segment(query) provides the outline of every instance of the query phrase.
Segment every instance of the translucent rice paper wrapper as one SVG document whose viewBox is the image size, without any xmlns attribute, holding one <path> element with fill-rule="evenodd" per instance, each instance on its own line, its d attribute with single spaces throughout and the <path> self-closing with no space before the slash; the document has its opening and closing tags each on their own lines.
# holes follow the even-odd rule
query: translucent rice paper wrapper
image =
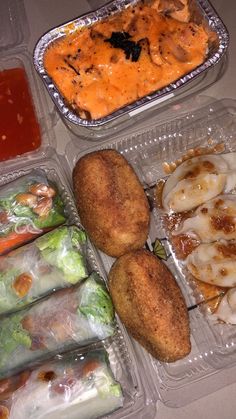
<svg viewBox="0 0 236 419">
<path fill-rule="evenodd" d="M 0 257 L 0 314 L 16 310 L 27 305 L 52 292 L 60 288 L 68 287 L 77 283 L 88 275 L 85 256 L 86 234 L 76 226 L 62 226 L 48 233 L 31 243 L 11 252 L 4 256 Z"/>
<path fill-rule="evenodd" d="M 0 418 L 1 416 L 1 411 L 6 413 L 6 418 L 13 419 L 41 419 L 45 418 L 56 419 L 78 419 L 90 419 L 107 414 L 117 409 L 123 405 L 123 398 L 120 384 L 116 382 L 111 371 L 106 351 L 102 350 L 97 350 L 84 355 L 74 353 L 65 356 L 60 359 L 44 365 L 32 371 L 28 371 L 4 381 L 0 382 L 0 388 L 4 389 L 0 396 Z"/>
<path fill-rule="evenodd" d="M 120 383 L 122 387 L 124 399 L 124 404 L 122 410 L 118 409 L 111 416 L 117 419 L 121 416 L 128 417 L 134 416 L 138 417 L 141 415 L 147 419 L 155 416 L 156 406 L 156 401 L 158 397 L 158 393 L 154 387 L 150 372 L 149 364 L 145 362 L 144 357 L 137 358 L 131 341 L 126 331 L 118 319 L 118 324 L 114 325 L 115 334 L 110 338 L 106 339 L 100 343 L 96 342 L 86 347 L 86 351 L 92 348 L 105 347 L 109 354 L 109 358 L 112 370 L 116 378 Z M 50 182 L 57 185 L 65 207 L 65 212 L 67 219 L 66 224 L 80 226 L 80 222 L 74 201 L 70 182 L 69 169 L 72 165 L 68 166 L 65 160 L 51 149 L 47 157 L 36 162 L 32 158 L 26 162 L 23 166 L 15 162 L 13 167 L 9 169 L 9 165 L 2 171 L 2 175 L 0 181 L 0 185 L 5 184 L 23 175 L 27 175 L 35 167 L 40 168 L 47 176 Z M 89 273 L 95 271 L 99 273 L 102 278 L 106 279 L 105 269 L 102 263 L 100 255 L 88 239 L 86 247 L 86 256 L 88 269 Z M 41 355 L 37 354 L 39 361 L 22 362 L 19 370 L 23 370 L 28 369 L 29 364 L 42 365 L 43 358 L 52 359 L 51 354 L 47 353 Z M 45 300 L 42 300 L 23 311 L 28 313 L 28 310 L 41 304 Z M 9 369 L 9 375 L 17 373 L 17 368 Z M 82 280 L 75 288 L 79 287 L 86 281 Z M 73 348 L 81 345 L 73 342 Z M 56 291 L 53 295 L 60 294 L 62 291 Z M 79 412 L 77 408 L 77 416 L 79 416 Z M 68 412 L 68 419 L 71 417 Z M 79 348 L 79 353 L 83 350 Z M 0 389 L 0 399 L 1 397 L 1 387 Z M 2 334 L 0 340 L 2 343 Z M 0 359 L 2 359 L 1 350 Z"/>
<path fill-rule="evenodd" d="M 0 255 L 29 241 L 56 226 L 63 224 L 66 220 L 64 212 L 64 206 L 56 186 L 49 181 L 44 171 L 35 169 L 28 174 L 17 179 L 1 187 L 0 192 Z"/>
<path fill-rule="evenodd" d="M 27 309 L 3 318 L 0 322 L 0 377 L 2 378 L 13 374 L 38 361 L 48 358 L 54 354 L 63 352 L 90 344 L 109 337 L 113 335 L 115 331 L 114 310 L 110 297 L 98 274 L 93 273 L 84 282 L 73 288 L 61 290 L 50 297 L 34 305 Z"/>
</svg>

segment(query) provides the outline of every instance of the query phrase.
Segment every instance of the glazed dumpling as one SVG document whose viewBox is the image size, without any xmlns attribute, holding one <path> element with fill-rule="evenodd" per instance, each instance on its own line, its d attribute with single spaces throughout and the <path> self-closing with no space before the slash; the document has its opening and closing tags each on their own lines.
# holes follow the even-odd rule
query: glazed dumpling
<svg viewBox="0 0 236 419">
<path fill-rule="evenodd" d="M 227 193 L 233 189 L 236 185 L 236 153 L 227 153 L 229 154 L 215 155 L 206 155 L 192 158 L 186 161 L 176 168 L 176 169 L 167 180 L 164 186 L 162 197 L 162 204 L 165 211 L 181 212 L 190 210 L 217 196 L 223 192 Z"/>
<path fill-rule="evenodd" d="M 201 244 L 186 258 L 186 266 L 195 278 L 206 283 L 224 287 L 236 287 L 236 242 L 219 241 L 217 242 L 206 244 Z"/>
<path fill-rule="evenodd" d="M 207 202 L 196 209 L 193 216 L 184 220 L 176 230 L 172 233 L 173 235 L 186 234 L 197 238 L 204 243 L 208 243 L 222 239 L 229 240 L 236 240 L 236 195 L 221 195 Z"/>
<path fill-rule="evenodd" d="M 232 324 L 236 324 L 236 288 L 231 288 L 222 299 L 215 313 L 214 314 L 217 318 L 218 319 L 224 321 L 225 323 Z"/>
</svg>

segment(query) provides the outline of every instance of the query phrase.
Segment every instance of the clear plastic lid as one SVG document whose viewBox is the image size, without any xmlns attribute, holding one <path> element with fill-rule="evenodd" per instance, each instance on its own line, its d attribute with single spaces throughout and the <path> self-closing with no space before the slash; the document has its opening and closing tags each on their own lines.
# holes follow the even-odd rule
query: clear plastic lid
<svg viewBox="0 0 236 419">
<path fill-rule="evenodd" d="M 24 43 L 27 41 L 29 35 L 27 21 L 25 14 L 24 4 L 22 0 L 5 0 L 0 2 L 0 51 L 5 50 Z"/>
<path fill-rule="evenodd" d="M 104 148 L 112 148 L 122 153 L 133 166 L 145 189 L 155 185 L 158 180 L 166 176 L 163 170 L 163 162 L 171 162 L 182 157 L 187 151 L 200 147 L 223 145 L 226 152 L 236 151 L 235 133 L 236 129 L 236 101 L 229 99 L 214 101 L 204 97 L 202 101 L 193 97 L 192 101 L 173 106 L 172 119 L 166 118 L 166 123 L 150 125 L 142 130 L 138 129 L 131 134 L 108 141 L 82 151 L 77 147 L 75 142 L 71 142 L 66 149 L 66 157 L 72 170 L 78 159 L 89 152 Z M 234 367 L 236 360 L 235 346 L 236 342 L 236 329 L 235 325 L 220 324 L 206 314 L 206 306 L 195 307 L 196 298 L 201 301 L 200 291 L 194 287 L 176 257 L 172 254 L 171 245 L 165 240 L 163 244 L 170 255 L 166 263 L 174 275 L 185 297 L 189 310 L 192 349 L 190 354 L 185 358 L 174 363 L 161 363 L 146 352 L 136 343 L 134 343 L 135 352 L 138 359 L 144 359 L 149 367 L 154 384 L 162 402 L 171 407 L 179 407 L 215 391 L 225 385 L 225 376 L 229 384 L 235 381 L 235 371 Z M 161 219 L 161 215 L 159 209 L 154 209 L 151 216 L 150 243 L 154 242 L 156 238 L 166 238 L 166 232 Z M 111 268 L 112 260 L 108 256 L 100 254 L 107 272 Z"/>
<path fill-rule="evenodd" d="M 53 128 L 56 123 L 55 112 L 49 107 L 46 95 L 39 79 L 36 74 L 32 65 L 32 58 L 27 46 L 30 33 L 24 0 L 5 0 L 0 2 L 0 64 L 2 101 L 1 106 L 5 105 L 6 94 L 4 91 L 8 86 L 11 72 L 12 81 L 14 78 L 13 70 L 18 70 L 18 75 L 23 75 L 22 77 L 26 79 L 26 89 L 22 94 L 22 98 L 29 89 L 29 102 L 20 101 L 24 104 L 24 109 L 29 117 L 35 115 L 35 125 L 39 125 L 40 135 L 40 140 L 35 148 L 32 147 L 23 152 L 16 153 L 12 153 L 9 158 L 4 157 L 5 152 L 0 155 L 0 172 L 8 168 L 22 167 L 28 159 L 33 160 L 41 158 L 46 155 L 56 147 L 56 141 Z M 8 148 L 9 144 L 5 139 L 4 131 L 6 124 L 2 119 L 1 132 L 1 146 Z M 20 96 L 20 87 L 17 93 L 10 96 L 7 101 L 13 103 L 16 98 Z M 9 110 L 7 117 L 9 126 L 14 118 L 14 111 Z M 16 144 L 21 139 L 20 135 L 16 135 L 14 142 L 14 149 Z M 30 138 L 35 131 L 35 127 L 30 130 L 26 131 Z M 31 115 L 26 109 L 30 104 L 33 108 Z M 21 125 L 21 112 L 19 112 L 19 121 Z M 7 112 L 5 108 L 3 118 L 5 118 Z M 17 81 L 13 84 L 17 89 Z"/>
<path fill-rule="evenodd" d="M 133 347 L 132 342 L 122 324 L 117 320 L 116 334 L 111 338 L 105 340 L 101 343 L 89 345 L 88 349 L 93 349 L 102 346 L 107 350 L 112 370 L 116 379 L 121 385 L 124 398 L 124 406 L 112 414 L 111 417 L 118 418 L 124 417 L 129 418 L 134 418 L 153 419 L 156 415 L 156 403 L 158 396 L 149 371 L 149 367 L 144 358 L 138 358 Z M 28 174 L 35 168 L 40 169 L 45 172 L 47 178 L 57 186 L 66 208 L 67 219 L 67 223 L 71 225 L 80 225 L 80 221 L 78 217 L 72 193 L 71 184 L 68 179 L 69 167 L 66 167 L 65 160 L 63 162 L 55 152 L 53 157 L 47 155 L 37 161 L 33 160 L 28 160 L 17 169 L 11 169 L 7 165 L 2 173 L 0 183 L 0 187 L 5 184 L 21 176 Z M 87 253 L 87 261 L 89 272 L 96 271 L 106 281 L 106 275 L 105 270 L 99 254 L 93 245 L 88 240 Z"/>
<path fill-rule="evenodd" d="M 53 128 L 54 122 L 54 114 L 50 114 L 45 95 L 44 89 L 42 89 L 41 81 L 37 77 L 32 65 L 30 54 L 23 48 L 19 47 L 15 47 L 4 53 L 0 51 L 0 71 L 3 75 L 4 70 L 19 69 L 23 69 L 29 89 L 29 95 L 31 98 L 36 120 L 39 124 L 41 143 L 38 148 L 28 152 L 19 155 L 15 157 L 0 162 L 0 171 L 2 171 L 4 167 L 13 168 L 23 166 L 27 160 L 37 159 L 46 155 L 48 149 L 55 147 L 56 142 Z M 14 95 L 9 97 L 8 101 L 14 101 Z M 9 117 L 11 122 L 11 112 L 9 109 Z M 12 112 L 12 121 L 15 116 L 14 112 Z M 19 137 L 15 139 L 19 142 Z M 21 114 L 21 110 L 19 110 L 19 115 Z"/>
</svg>

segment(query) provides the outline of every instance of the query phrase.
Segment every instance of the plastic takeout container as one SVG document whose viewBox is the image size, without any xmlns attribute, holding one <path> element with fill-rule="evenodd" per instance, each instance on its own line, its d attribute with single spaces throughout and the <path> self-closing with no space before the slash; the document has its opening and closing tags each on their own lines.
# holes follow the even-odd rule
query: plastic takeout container
<svg viewBox="0 0 236 419">
<path fill-rule="evenodd" d="M 55 135 L 53 128 L 55 123 L 54 112 L 50 113 L 46 95 L 41 83 L 35 72 L 32 62 L 32 54 L 29 53 L 27 46 L 30 34 L 24 6 L 24 0 L 7 0 L 0 3 L 0 72 L 6 70 L 19 68 L 24 70 L 29 88 L 29 92 L 35 113 L 36 119 L 40 127 L 41 145 L 37 149 L 0 162 L 0 173 L 4 167 L 13 164 L 15 168 L 19 162 L 19 167 L 23 165 L 25 161 L 34 159 L 48 155 L 50 147 L 55 149 L 56 145 Z"/>
<path fill-rule="evenodd" d="M 86 353 L 77 351 L 61 356 L 31 371 L 26 371 L 19 375 L 11 377 L 8 382 L 8 387 L 1 392 L 1 404 L 4 399 L 1 409 L 2 416 L 6 413 L 4 416 L 13 419 L 38 419 L 46 416 L 52 418 L 69 419 L 78 419 L 78 410 L 80 417 L 85 417 L 87 412 L 87 417 L 104 416 L 111 411 L 116 410 L 123 405 L 123 397 L 121 387 L 115 380 L 110 368 L 106 351 L 100 349 Z"/>
<path fill-rule="evenodd" d="M 40 130 L 41 144 L 36 150 L 21 154 L 14 158 L 0 163 L 0 172 L 1 168 L 14 162 L 14 166 L 18 162 L 22 165 L 24 160 L 30 160 L 45 156 L 49 147 L 55 147 L 55 136 L 52 128 L 53 124 L 53 117 L 50 113 L 46 100 L 45 93 L 40 84 L 40 82 L 37 78 L 33 68 L 30 55 L 26 49 L 19 47 L 15 47 L 4 53 L 0 53 L 0 71 L 17 68 L 23 69 L 26 74 L 26 78 L 29 86 L 30 96 L 31 96 L 36 118 L 39 124 Z"/>
<path fill-rule="evenodd" d="M 26 20 L 22 1 L 7 0 L 0 7 L 0 18 L 2 25 L 0 32 L 0 70 L 19 67 L 25 69 L 30 88 L 37 118 L 40 125 L 42 142 L 41 147 L 34 151 L 21 155 L 16 158 L 0 162 L 0 187 L 16 179 L 29 173 L 36 168 L 44 171 L 51 182 L 56 184 L 66 208 L 67 224 L 81 226 L 75 206 L 70 182 L 68 182 L 69 170 L 64 159 L 57 154 L 54 130 L 53 115 L 50 115 L 44 90 L 42 89 L 41 82 L 34 73 L 31 61 L 31 56 L 27 49 L 28 26 Z M 103 346 L 108 353 L 112 370 L 116 379 L 121 385 L 124 397 L 124 406 L 111 415 L 115 418 L 126 417 L 155 418 L 157 395 L 152 386 L 149 372 L 149 365 L 144 365 L 142 360 L 138 361 L 129 337 L 122 324 L 118 323 L 117 330 L 114 337 L 85 347 L 85 351 Z M 90 241 L 87 247 L 86 254 L 88 270 L 98 272 L 103 279 L 106 275 L 100 256 Z"/>
<path fill-rule="evenodd" d="M 190 112 L 180 118 L 176 118 L 159 125 L 152 125 L 143 130 L 137 130 L 129 136 L 118 137 L 99 146 L 94 146 L 81 153 L 75 142 L 69 144 L 66 151 L 66 157 L 72 168 L 78 159 L 88 152 L 104 148 L 113 148 L 124 155 L 132 165 L 146 190 L 155 184 L 157 180 L 166 177 L 162 166 L 164 161 L 171 162 L 181 157 L 187 150 L 211 145 L 224 144 L 226 152 L 236 150 L 235 132 L 236 128 L 236 102 L 229 99 L 213 102 L 200 109 Z M 177 362 L 168 364 L 160 363 L 144 351 L 138 344 L 134 343 L 135 349 L 139 359 L 145 358 L 152 368 L 151 375 L 157 391 L 163 403 L 172 407 L 179 407 L 203 396 L 225 385 L 225 377 L 228 383 L 235 381 L 236 351 L 236 326 L 217 324 L 199 307 L 189 311 L 190 319 L 192 349 L 189 356 Z M 169 257 L 167 262 L 168 266 L 173 273 L 184 294 L 188 307 L 192 307 L 196 302 L 198 296 L 182 272 L 181 268 L 174 257 Z M 156 238 L 162 239 L 166 237 L 160 214 L 156 208 L 152 212 L 149 242 L 154 242 Z M 104 264 L 108 273 L 113 260 L 100 252 Z M 164 243 L 168 255 L 171 250 L 169 245 Z M 200 293 L 198 301 L 202 300 Z"/>
<path fill-rule="evenodd" d="M 233 100 L 211 103 L 200 110 L 191 111 L 186 107 L 181 118 L 169 119 L 158 127 L 154 121 L 146 129 L 140 129 L 137 125 L 130 136 L 117 137 L 100 145 L 81 152 L 76 141 L 69 143 L 65 157 L 57 155 L 54 133 L 50 126 L 51 120 L 47 115 L 46 101 L 32 72 L 30 60 L 25 48 L 17 47 L 24 39 L 24 32 L 18 25 L 22 18 L 22 9 L 17 9 L 22 1 L 6 0 L 0 10 L 4 10 L 6 3 L 9 10 L 20 11 L 7 15 L 10 20 L 12 33 L 7 43 L 8 51 L 3 53 L 1 46 L 4 32 L 0 32 L 0 62 L 4 67 L 13 66 L 20 60 L 26 70 L 30 83 L 34 102 L 43 132 L 45 136 L 40 150 L 0 164 L 0 186 L 30 172 L 33 168 L 39 168 L 45 171 L 48 177 L 57 184 L 67 208 L 68 223 L 79 224 L 79 219 L 76 211 L 71 184 L 71 171 L 78 158 L 89 151 L 104 147 L 118 149 L 131 163 L 146 189 L 155 183 L 157 179 L 163 176 L 162 167 L 163 160 L 173 160 L 182 154 L 185 149 L 205 144 L 212 138 L 216 143 L 225 142 L 228 150 L 235 150 L 236 104 Z M 121 384 L 124 396 L 124 407 L 113 413 L 112 418 L 130 417 L 144 419 L 159 417 L 154 404 L 159 399 L 168 406 L 177 407 L 188 403 L 216 390 L 225 385 L 235 381 L 236 365 L 235 345 L 236 341 L 236 329 L 232 327 L 214 327 L 199 309 L 190 311 L 192 350 L 188 357 L 173 364 L 162 364 L 153 358 L 138 344 L 130 338 L 120 322 L 115 337 L 101 344 L 107 350 L 114 375 Z M 78 133 L 97 138 L 116 133 L 120 129 L 125 127 L 147 114 L 150 110 L 146 110 L 140 114 L 132 115 L 127 114 L 117 119 L 118 123 L 100 127 L 97 131 L 93 129 L 78 127 Z M 88 263 L 91 270 L 96 270 L 104 279 L 112 263 L 112 259 L 96 250 L 89 242 L 88 253 Z M 174 273 L 186 297 L 187 305 L 192 305 L 195 300 L 192 288 L 183 280 L 178 266 L 170 259 L 170 268 Z M 227 32 L 208 2 L 200 0 L 200 6 L 207 5 L 207 13 L 212 13 L 211 25 L 220 26 L 225 34 L 225 48 L 228 41 Z M 158 213 L 153 212 L 150 239 L 155 238 L 156 234 L 164 233 L 161 226 Z M 199 78 L 191 80 L 195 92 L 199 90 Z M 199 76 L 203 81 L 210 74 L 206 71 Z M 177 105 L 175 116 L 182 110 Z"/>
<path fill-rule="evenodd" d="M 149 384 L 149 377 L 145 372 L 148 368 L 148 366 L 142 368 L 142 362 L 137 363 L 136 356 L 134 352 L 128 336 L 122 325 L 117 327 L 117 331 L 114 337 L 104 341 L 103 345 L 108 352 L 111 366 L 116 378 L 121 384 L 124 394 L 124 406 L 121 412 L 129 417 L 134 414 L 139 414 L 144 417 L 150 418 L 154 417 L 155 411 L 154 403 L 157 397 Z M 80 225 L 79 220 L 73 199 L 71 188 L 67 178 L 66 170 L 62 169 L 61 161 L 55 152 L 54 158 L 51 157 L 38 159 L 37 162 L 33 160 L 30 162 L 25 160 L 24 165 L 21 169 L 14 169 L 12 165 L 5 169 L 1 177 L 0 186 L 28 173 L 36 167 L 44 171 L 51 182 L 57 185 L 60 194 L 65 204 L 68 224 Z M 86 251 L 88 268 L 90 272 L 95 271 L 99 273 L 101 277 L 105 277 L 104 269 L 99 255 L 93 245 L 89 243 Z M 99 347 L 101 343 L 86 346 L 86 350 L 93 348 Z M 113 416 L 118 418 L 120 414 L 118 409 Z M 141 380 L 145 374 L 146 378 Z"/>
<path fill-rule="evenodd" d="M 218 63 L 224 55 L 228 45 L 228 34 L 224 25 L 215 11 L 207 0 L 199 0 L 195 3 L 191 1 L 191 9 L 193 9 L 193 18 L 205 22 L 217 35 L 218 40 L 209 45 L 209 51 L 203 64 L 179 79 L 165 87 L 138 100 L 116 111 L 105 117 L 95 120 L 83 119 L 74 111 L 68 107 L 65 100 L 50 77 L 48 75 L 44 66 L 44 55 L 46 50 L 54 42 L 68 34 L 74 32 L 79 28 L 88 26 L 104 19 L 110 15 L 117 13 L 130 5 L 135 5 L 138 0 L 115 0 L 92 12 L 81 17 L 66 23 L 51 30 L 41 37 L 35 48 L 34 55 L 34 64 L 46 87 L 48 92 L 55 104 L 60 115 L 69 128 L 78 136 L 94 139 L 103 138 L 129 126 L 137 121 L 147 117 L 151 110 L 159 108 L 166 101 L 170 101 L 185 90 L 194 86 L 195 82 Z"/>
<path fill-rule="evenodd" d="M 23 0 L 17 0 L 19 1 L 11 0 L 5 0 L 0 3 L 0 51 L 5 50 L 11 47 L 11 48 L 24 43 L 27 39 L 29 34 L 28 29 L 24 8 Z"/>
</svg>

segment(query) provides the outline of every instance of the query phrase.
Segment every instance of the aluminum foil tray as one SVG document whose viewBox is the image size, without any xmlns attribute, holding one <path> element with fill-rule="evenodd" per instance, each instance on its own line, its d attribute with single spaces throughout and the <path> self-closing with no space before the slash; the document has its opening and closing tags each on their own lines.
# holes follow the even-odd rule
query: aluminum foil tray
<svg viewBox="0 0 236 419">
<path fill-rule="evenodd" d="M 58 39 L 76 31 L 79 28 L 88 26 L 106 18 L 110 15 L 121 11 L 131 5 L 135 5 L 140 0 L 114 0 L 108 4 L 88 14 L 82 16 L 55 28 L 51 30 L 41 37 L 36 46 L 34 52 L 34 64 L 59 112 L 70 126 L 73 130 L 73 126 L 95 129 L 117 124 L 125 117 L 132 118 L 137 114 L 146 110 L 174 96 L 179 90 L 218 63 L 224 55 L 227 49 L 229 40 L 228 32 L 223 23 L 211 5 L 207 0 L 196 0 L 196 2 L 190 0 L 190 8 L 192 11 L 192 18 L 198 21 L 203 21 L 218 35 L 218 41 L 209 46 L 209 52 L 203 64 L 184 76 L 164 88 L 142 98 L 120 109 L 105 117 L 95 120 L 88 120 L 80 118 L 77 114 L 66 105 L 65 101 L 46 71 L 44 67 L 44 55 L 46 50 L 52 43 Z"/>
</svg>

